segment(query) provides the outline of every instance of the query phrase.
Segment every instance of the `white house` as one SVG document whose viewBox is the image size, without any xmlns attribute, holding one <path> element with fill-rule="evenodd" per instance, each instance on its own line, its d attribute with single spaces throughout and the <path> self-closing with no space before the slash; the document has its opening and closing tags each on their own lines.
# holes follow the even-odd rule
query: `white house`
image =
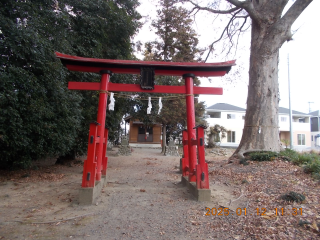
<svg viewBox="0 0 320 240">
<path fill-rule="evenodd" d="M 311 123 L 311 146 L 317 148 L 319 148 L 320 146 L 320 111 L 318 110 L 316 111 L 308 113 L 311 115 L 310 121 Z"/>
<path fill-rule="evenodd" d="M 222 139 L 221 146 L 237 147 L 239 144 L 242 136 L 246 109 L 224 103 L 218 103 L 206 108 L 207 121 L 210 126 L 214 126 L 216 123 L 224 127 L 228 130 L 226 138 Z M 296 111 L 292 111 L 293 147 L 300 150 L 311 146 L 310 119 L 311 115 L 303 113 Z M 280 140 L 286 139 L 290 141 L 290 132 L 289 113 L 289 109 L 279 107 L 279 132 Z M 319 116 L 318 121 L 319 123 Z"/>
<path fill-rule="evenodd" d="M 229 104 L 223 103 L 218 103 L 206 108 L 206 114 L 208 118 L 206 120 L 209 126 L 214 126 L 216 123 L 224 127 L 228 130 L 227 137 L 221 140 L 221 146 L 237 147 L 239 145 L 242 135 L 244 123 L 244 120 L 246 109 L 234 106 Z"/>
</svg>

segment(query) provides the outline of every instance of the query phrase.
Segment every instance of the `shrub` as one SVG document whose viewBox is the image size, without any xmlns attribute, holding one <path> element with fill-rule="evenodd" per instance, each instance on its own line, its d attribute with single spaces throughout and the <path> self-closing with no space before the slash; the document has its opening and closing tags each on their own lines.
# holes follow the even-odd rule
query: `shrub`
<svg viewBox="0 0 320 240">
<path fill-rule="evenodd" d="M 319 175 L 320 171 L 320 160 L 318 159 L 314 159 L 314 160 L 309 162 L 305 165 L 303 166 L 304 172 L 309 173 L 310 173 L 316 176 L 317 175 Z"/>
<path fill-rule="evenodd" d="M 249 165 L 248 161 L 247 163 L 248 159 L 244 158 L 240 160 L 239 163 L 245 166 L 245 165 Z"/>
<path fill-rule="evenodd" d="M 310 153 L 299 153 L 293 150 L 289 149 L 285 149 L 285 151 L 281 151 L 279 156 L 283 159 L 288 160 L 297 165 L 302 166 L 303 166 L 304 172 L 312 174 L 313 178 L 320 179 L 320 157 L 319 153 L 314 151 L 310 151 Z"/>
<path fill-rule="evenodd" d="M 280 152 L 280 156 L 285 157 L 285 159 L 290 161 L 294 161 L 299 159 L 299 153 L 291 149 L 287 148 L 285 150 Z"/>
<path fill-rule="evenodd" d="M 301 194 L 291 191 L 291 192 L 285 194 L 281 196 L 281 200 L 282 199 L 286 201 L 292 202 L 296 202 L 300 203 L 304 201 L 305 200 L 305 196 Z"/>
<path fill-rule="evenodd" d="M 275 158 L 279 156 L 279 154 L 275 152 L 253 152 L 249 154 L 250 158 L 250 160 L 255 161 L 271 161 L 275 159 Z"/>
</svg>

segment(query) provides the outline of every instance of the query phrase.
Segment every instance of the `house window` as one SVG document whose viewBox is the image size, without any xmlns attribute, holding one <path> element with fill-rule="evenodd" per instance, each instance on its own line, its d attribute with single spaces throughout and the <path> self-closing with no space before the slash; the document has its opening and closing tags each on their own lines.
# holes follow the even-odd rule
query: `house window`
<svg viewBox="0 0 320 240">
<path fill-rule="evenodd" d="M 287 120 L 287 118 L 285 117 L 281 117 L 281 122 L 286 122 Z"/>
<path fill-rule="evenodd" d="M 298 140 L 298 145 L 305 145 L 305 134 L 297 134 Z"/>
<path fill-rule="evenodd" d="M 319 131 L 319 122 L 318 117 L 312 117 L 311 120 L 311 130 L 312 132 Z"/>
<path fill-rule="evenodd" d="M 227 114 L 227 119 L 235 119 L 235 117 L 236 119 L 235 114 Z"/>
<path fill-rule="evenodd" d="M 299 118 L 299 122 L 301 123 L 305 123 L 305 118 Z"/>
<path fill-rule="evenodd" d="M 311 137 L 311 141 L 313 141 L 313 134 Z"/>
<path fill-rule="evenodd" d="M 210 112 L 209 114 L 210 118 L 221 118 L 221 112 Z"/>
<path fill-rule="evenodd" d="M 235 131 L 228 131 L 227 134 L 227 142 L 233 142 L 234 144 L 235 140 Z"/>
</svg>

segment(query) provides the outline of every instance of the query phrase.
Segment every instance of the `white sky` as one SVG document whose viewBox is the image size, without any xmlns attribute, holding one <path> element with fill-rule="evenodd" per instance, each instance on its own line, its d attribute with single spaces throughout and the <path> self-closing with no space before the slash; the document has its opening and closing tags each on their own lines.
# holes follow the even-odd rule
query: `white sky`
<svg viewBox="0 0 320 240">
<path fill-rule="evenodd" d="M 310 104 L 311 111 L 320 110 L 320 78 L 317 70 L 320 66 L 319 55 L 320 57 L 320 46 L 318 36 L 319 22 L 316 17 L 320 8 L 320 1 L 314 0 L 295 22 L 293 26 L 292 30 L 298 30 L 294 36 L 294 40 L 284 44 L 280 51 L 279 74 L 280 101 L 279 106 L 289 108 L 288 91 L 288 70 L 287 57 L 289 52 L 290 60 L 291 103 L 293 110 L 300 111 L 305 113 L 309 112 L 309 102 L 314 102 Z M 200 101 L 205 101 L 208 107 L 216 103 L 226 103 L 245 108 L 246 107 L 249 61 L 250 30 L 248 33 L 242 38 L 236 55 L 232 55 L 227 59 L 217 51 L 209 58 L 207 62 L 217 62 L 236 59 L 237 67 L 234 67 L 226 77 L 220 77 L 212 78 L 211 84 L 205 77 L 201 81 L 201 86 L 223 87 L 225 93 L 221 96 L 213 95 L 204 95 L 200 96 Z M 199 12 L 197 16 L 194 28 L 199 35 L 199 46 L 203 47 L 207 46 L 219 36 L 221 31 L 216 26 L 221 22 L 217 20 L 213 23 L 212 15 Z M 140 0 L 141 4 L 138 10 L 145 18 L 143 19 L 146 23 L 134 40 L 139 40 L 143 43 L 156 39 L 156 36 L 150 26 L 151 20 L 156 17 L 157 0 Z M 238 68 L 240 75 L 233 74 Z M 222 28 L 225 25 L 220 24 Z"/>
</svg>

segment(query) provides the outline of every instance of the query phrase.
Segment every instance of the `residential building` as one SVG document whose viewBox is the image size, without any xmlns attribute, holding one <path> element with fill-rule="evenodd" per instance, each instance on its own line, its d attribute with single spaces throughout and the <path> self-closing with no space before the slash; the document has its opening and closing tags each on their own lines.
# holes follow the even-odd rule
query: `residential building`
<svg viewBox="0 0 320 240">
<path fill-rule="evenodd" d="M 319 148 L 320 146 L 320 111 L 318 110 L 316 111 L 308 113 L 312 116 L 310 118 L 311 126 L 311 146 L 317 148 Z"/>
<path fill-rule="evenodd" d="M 303 150 L 304 148 L 311 147 L 311 143 L 310 120 L 310 116 L 312 115 L 292 110 L 292 119 L 293 141 L 293 147 L 298 150 Z M 290 126 L 289 109 L 281 107 L 279 107 L 279 122 L 280 140 L 286 140 L 290 141 Z"/>
<path fill-rule="evenodd" d="M 224 127 L 228 130 L 227 137 L 221 140 L 221 146 L 236 147 L 239 145 L 243 132 L 244 122 L 246 109 L 242 108 L 232 105 L 224 103 L 218 103 L 206 108 L 207 121 L 210 126 L 214 126 L 216 123 Z M 306 148 L 311 147 L 310 117 L 311 115 L 303 113 L 296 111 L 292 111 L 293 144 L 294 148 L 301 150 Z M 279 132 L 280 140 L 286 140 L 290 141 L 290 133 L 289 110 L 285 108 L 279 107 Z M 319 123 L 319 117 L 318 120 Z"/>
<path fill-rule="evenodd" d="M 208 118 L 206 120 L 210 126 L 214 126 L 216 124 L 220 125 L 224 127 L 228 130 L 226 138 L 221 139 L 221 146 L 237 147 L 239 145 L 242 135 L 244 123 L 246 109 L 235 106 L 225 103 L 218 103 L 206 108 L 206 114 Z"/>
</svg>

